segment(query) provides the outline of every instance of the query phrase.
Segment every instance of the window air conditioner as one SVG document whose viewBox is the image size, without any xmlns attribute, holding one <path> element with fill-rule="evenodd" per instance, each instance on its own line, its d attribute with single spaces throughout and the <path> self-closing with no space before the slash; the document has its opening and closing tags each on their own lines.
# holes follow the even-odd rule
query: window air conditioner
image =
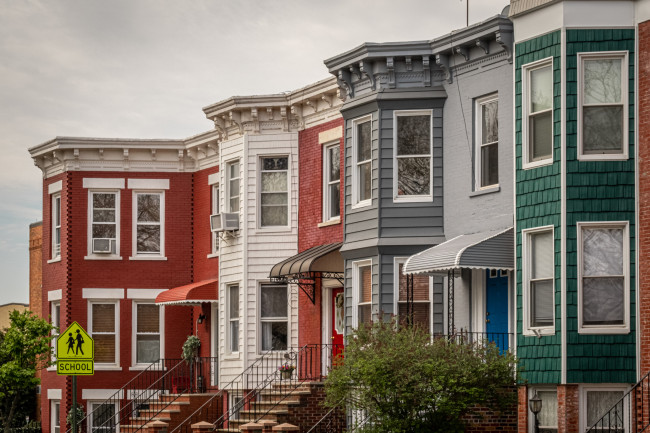
<svg viewBox="0 0 650 433">
<path fill-rule="evenodd" d="M 94 238 L 93 241 L 93 253 L 102 254 L 108 254 L 112 253 L 112 243 L 116 240 L 109 238 Z"/>
<path fill-rule="evenodd" d="M 230 231 L 239 230 L 239 213 L 222 213 L 220 214 L 216 214 L 210 215 L 210 219 L 211 231 L 213 232 Z"/>
</svg>

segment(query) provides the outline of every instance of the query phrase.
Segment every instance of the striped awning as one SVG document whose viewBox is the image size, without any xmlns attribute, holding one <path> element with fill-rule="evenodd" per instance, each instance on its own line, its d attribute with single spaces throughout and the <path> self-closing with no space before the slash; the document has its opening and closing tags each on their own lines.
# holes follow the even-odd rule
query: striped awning
<svg viewBox="0 0 650 433">
<path fill-rule="evenodd" d="M 409 257 L 402 271 L 406 274 L 429 274 L 458 269 L 493 269 L 514 270 L 514 231 L 512 227 L 508 228 L 469 234 L 464 234 Z"/>
<path fill-rule="evenodd" d="M 218 301 L 218 296 L 217 279 L 209 279 L 170 289 L 159 294 L 154 302 L 158 305 L 199 305 L 203 303 L 213 303 Z"/>
<path fill-rule="evenodd" d="M 289 278 L 301 276 L 307 276 L 314 273 L 343 273 L 344 267 L 343 260 L 338 251 L 343 243 L 333 243 L 318 246 L 311 248 L 278 263 L 271 268 L 270 278 Z"/>
</svg>

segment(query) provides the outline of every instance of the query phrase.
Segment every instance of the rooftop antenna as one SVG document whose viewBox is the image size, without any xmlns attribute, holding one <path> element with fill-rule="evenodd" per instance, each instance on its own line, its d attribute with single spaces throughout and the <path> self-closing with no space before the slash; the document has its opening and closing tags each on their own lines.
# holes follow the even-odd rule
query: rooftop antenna
<svg viewBox="0 0 650 433">
<path fill-rule="evenodd" d="M 466 27 L 470 26 L 469 25 L 469 0 L 465 0 L 466 2 Z M 464 0 L 460 0 L 461 2 Z"/>
</svg>

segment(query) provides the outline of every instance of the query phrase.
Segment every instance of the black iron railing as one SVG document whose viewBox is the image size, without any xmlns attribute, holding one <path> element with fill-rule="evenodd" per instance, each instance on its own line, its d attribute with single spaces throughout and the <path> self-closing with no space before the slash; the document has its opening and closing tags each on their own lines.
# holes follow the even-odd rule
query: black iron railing
<svg viewBox="0 0 650 433">
<path fill-rule="evenodd" d="M 441 335 L 434 335 L 434 337 L 446 337 L 451 338 L 458 342 L 464 342 L 472 344 L 476 343 L 485 344 L 493 343 L 503 352 L 510 350 L 513 346 L 514 340 L 514 333 L 477 332 L 470 332 L 461 329 L 450 337 Z"/>
</svg>

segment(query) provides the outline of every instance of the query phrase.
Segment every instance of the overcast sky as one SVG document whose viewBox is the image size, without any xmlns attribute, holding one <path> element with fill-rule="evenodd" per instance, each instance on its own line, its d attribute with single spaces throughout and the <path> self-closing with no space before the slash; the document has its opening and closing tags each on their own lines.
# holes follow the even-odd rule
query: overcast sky
<svg viewBox="0 0 650 433">
<path fill-rule="evenodd" d="M 145 138 L 184 138 L 212 128 L 212 123 L 204 117 L 201 108 L 234 95 L 267 94 L 293 90 L 329 76 L 322 61 L 366 42 L 429 40 L 465 26 L 466 0 L 374 0 L 370 1 L 252 0 L 61 0 L 0 0 L 0 183 L 0 305 L 11 302 L 28 303 L 28 225 L 41 219 L 41 171 L 34 165 L 26 149 L 58 136 Z M 470 0 L 469 22 L 475 23 L 500 13 L 509 0 Z"/>
</svg>

